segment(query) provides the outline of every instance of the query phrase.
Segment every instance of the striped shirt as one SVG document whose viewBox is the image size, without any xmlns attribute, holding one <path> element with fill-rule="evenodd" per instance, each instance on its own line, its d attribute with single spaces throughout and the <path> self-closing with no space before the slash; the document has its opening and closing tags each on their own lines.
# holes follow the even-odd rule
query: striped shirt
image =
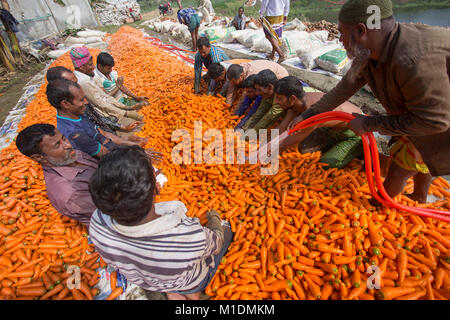
<svg viewBox="0 0 450 320">
<path fill-rule="evenodd" d="M 211 230 L 202 226 L 197 218 L 190 218 L 186 216 L 187 209 L 183 203 L 178 201 L 168 201 L 170 202 L 155 203 L 156 214 L 161 217 L 142 225 L 134 226 L 124 226 L 117 223 L 97 209 L 92 216 L 89 232 L 96 249 L 107 263 L 116 268 L 126 277 L 128 281 L 146 290 L 160 292 L 187 291 L 195 289 L 208 274 L 208 269 L 214 265 L 212 256 L 219 253 L 223 244 L 223 237 Z"/>
<path fill-rule="evenodd" d="M 226 53 L 220 48 L 213 46 L 211 46 L 210 53 L 206 58 L 203 58 L 198 52 L 195 56 L 194 71 L 195 69 L 195 83 L 201 84 L 200 83 L 200 82 L 202 74 L 202 68 L 203 64 L 207 69 L 209 69 L 209 65 L 213 63 L 219 63 L 225 61 L 230 60 Z"/>
</svg>

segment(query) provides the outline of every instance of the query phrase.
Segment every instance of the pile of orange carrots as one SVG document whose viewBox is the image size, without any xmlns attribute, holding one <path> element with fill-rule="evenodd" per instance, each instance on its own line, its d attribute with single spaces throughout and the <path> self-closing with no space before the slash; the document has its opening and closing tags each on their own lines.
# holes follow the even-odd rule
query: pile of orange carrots
<svg viewBox="0 0 450 320">
<path fill-rule="evenodd" d="M 113 36 L 110 47 L 122 64 L 117 66 L 121 74 L 140 83 L 134 89 L 141 88 L 143 94 L 156 88 L 157 94 L 151 96 L 150 106 L 144 109 L 146 124 L 139 135 L 153 137 L 148 145 L 162 150 L 167 158 L 163 165 L 169 180 L 157 201 L 180 200 L 186 204 L 189 216 L 198 217 L 202 223 L 206 223 L 206 212 L 211 209 L 219 210 L 222 218 L 228 220 L 235 235 L 233 241 L 216 274 L 206 291 L 214 299 L 446 299 L 450 297 L 449 225 L 444 222 L 426 219 L 392 209 L 372 207 L 368 201 L 371 196 L 361 164 L 356 161 L 343 170 L 331 169 L 327 170 L 318 162 L 320 154 L 301 154 L 293 152 L 283 154 L 279 173 L 273 176 L 260 176 L 259 165 L 207 165 L 189 164 L 177 166 L 170 162 L 170 153 L 176 143 L 171 140 L 171 131 L 180 128 L 190 131 L 193 142 L 194 120 L 202 121 L 203 133 L 209 128 L 232 128 L 236 118 L 231 116 L 230 108 L 219 98 L 192 95 L 192 80 L 184 81 L 193 70 L 187 70 L 182 62 L 175 63 L 173 58 L 155 54 L 156 49 L 149 47 L 137 32 L 125 27 L 121 29 L 127 38 Z M 430 192 L 443 200 L 421 206 L 403 195 L 395 200 L 405 204 L 450 210 L 449 183 L 443 178 L 434 179 Z M 145 74 L 126 71 L 151 63 L 152 67 L 149 78 Z M 365 273 L 370 266 L 379 266 L 377 274 Z M 371 280 L 379 289 L 367 288 L 367 279 Z M 412 180 L 404 191 L 411 192 Z M 134 56 L 133 62 L 127 61 L 126 56 Z M 210 144 L 203 141 L 203 150 Z M 190 159 L 198 149 L 193 148 Z M 155 77 L 160 81 L 146 81 Z M 167 65 L 166 59 L 174 61 Z"/>
<path fill-rule="evenodd" d="M 304 154 L 289 150 L 280 156 L 280 170 L 273 176 L 261 176 L 259 165 L 205 164 L 173 164 L 170 154 L 178 141 L 171 141 L 174 129 L 185 129 L 193 136 L 195 121 L 202 121 L 202 133 L 213 127 L 224 133 L 238 121 L 222 98 L 193 94 L 193 69 L 149 43 L 138 30 L 125 26 L 111 36 L 109 50 L 115 59 L 117 72 L 125 77 L 125 85 L 138 95 L 148 96 L 150 103 L 141 112 L 145 117 L 145 125 L 137 135 L 150 138 L 148 146 L 163 152 L 165 158 L 160 167 L 169 180 L 156 201 L 180 200 L 186 204 L 189 216 L 198 218 L 205 225 L 207 210 L 215 209 L 230 223 L 234 238 L 206 292 L 213 299 L 221 300 L 272 299 L 356 299 L 363 300 L 386 299 L 450 299 L 450 224 L 382 207 L 374 207 L 368 202 L 371 197 L 361 164 L 357 159 L 344 169 L 327 169 L 319 161 L 320 153 Z M 13 144 L 1 152 L 0 185 L 1 208 L 0 243 L 0 299 L 89 299 L 97 293 L 92 286 L 98 278 L 94 268 L 105 264 L 85 238 L 87 230 L 79 224 L 56 213 L 47 200 L 41 167 L 19 153 Z M 45 100 L 45 84 L 27 108 L 27 115 L 20 124 L 20 128 L 39 122 L 55 123 L 55 111 Z M 436 178 L 429 192 L 442 199 L 433 203 L 419 205 L 402 194 L 396 198 L 399 203 L 450 210 L 450 185 L 445 179 Z M 62 281 L 69 276 L 64 267 L 72 264 L 82 267 L 83 290 L 72 291 Z M 67 53 L 52 64 L 73 68 Z M 192 148 L 191 156 L 208 146 L 210 142 L 203 142 L 201 150 Z M 111 298 L 117 297 L 121 289 L 116 289 Z M 375 273 L 366 271 L 376 265 Z M 99 50 L 90 50 L 95 57 Z M 411 181 L 405 191 L 410 193 Z"/>
<path fill-rule="evenodd" d="M 38 164 L 21 155 L 15 147 L 11 146 L 2 150 L 0 161 L 0 174 L 2 181 L 0 187 L 0 198 L 2 202 L 0 209 L 1 220 L 0 225 L 0 296 L 4 299 L 92 299 L 97 294 L 95 289 L 89 288 L 95 285 L 98 280 L 95 270 L 101 263 L 97 262 L 99 255 L 94 250 L 93 246 L 88 244 L 86 229 L 79 223 L 61 215 L 52 207 L 46 195 L 46 189 L 42 170 Z M 78 267 L 81 275 L 81 285 L 79 289 L 69 288 L 66 281 L 71 275 L 70 266 Z"/>
</svg>

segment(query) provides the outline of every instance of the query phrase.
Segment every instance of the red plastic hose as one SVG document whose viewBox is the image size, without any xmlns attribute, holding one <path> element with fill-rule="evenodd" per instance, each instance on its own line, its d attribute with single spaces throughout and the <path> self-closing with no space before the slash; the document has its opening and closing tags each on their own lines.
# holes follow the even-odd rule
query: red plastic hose
<svg viewBox="0 0 450 320">
<path fill-rule="evenodd" d="M 389 196 L 384 188 L 381 174 L 378 150 L 375 138 L 371 132 L 369 132 L 362 135 L 362 140 L 364 152 L 365 166 L 366 177 L 367 177 L 369 188 L 374 198 L 382 204 L 392 208 L 405 211 L 422 216 L 438 219 L 446 222 L 450 222 L 450 212 L 440 210 L 418 207 L 406 206 L 396 202 Z M 289 132 L 290 135 L 297 131 L 320 123 L 337 120 L 345 122 L 350 122 L 356 117 L 351 114 L 339 111 L 332 111 L 319 114 L 309 118 L 295 125 Z"/>
<path fill-rule="evenodd" d="M 182 52 L 191 53 L 195 53 L 195 52 L 179 48 L 174 45 L 168 44 L 163 43 L 159 38 L 150 37 L 146 37 L 150 42 L 151 44 L 171 53 L 175 55 L 185 61 L 189 63 L 194 64 L 195 60 L 186 55 L 182 54 Z M 208 70 L 205 68 L 203 68 L 203 72 L 204 71 Z"/>
</svg>

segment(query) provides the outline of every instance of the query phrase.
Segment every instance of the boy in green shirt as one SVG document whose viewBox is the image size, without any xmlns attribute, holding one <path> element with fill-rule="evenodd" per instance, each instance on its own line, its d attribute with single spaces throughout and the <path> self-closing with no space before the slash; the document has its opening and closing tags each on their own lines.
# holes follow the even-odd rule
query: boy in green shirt
<svg viewBox="0 0 450 320">
<path fill-rule="evenodd" d="M 258 72 L 254 81 L 254 85 L 256 90 L 256 94 L 262 96 L 262 100 L 258 109 L 242 128 L 243 130 L 252 129 L 258 130 L 261 129 L 267 129 L 273 125 L 279 118 L 284 116 L 286 112 L 280 105 L 274 102 L 275 96 L 274 88 L 278 79 L 274 72 L 268 69 Z"/>
<path fill-rule="evenodd" d="M 133 93 L 127 88 L 123 85 L 123 77 L 118 77 L 118 73 L 113 68 L 115 64 L 114 59 L 111 55 L 105 52 L 103 52 L 98 55 L 97 60 L 97 67 L 95 70 L 95 75 L 94 79 L 99 86 L 108 94 L 114 97 L 121 103 L 127 106 L 135 106 L 137 109 L 148 104 L 148 98 L 144 96 L 138 96 Z"/>
</svg>

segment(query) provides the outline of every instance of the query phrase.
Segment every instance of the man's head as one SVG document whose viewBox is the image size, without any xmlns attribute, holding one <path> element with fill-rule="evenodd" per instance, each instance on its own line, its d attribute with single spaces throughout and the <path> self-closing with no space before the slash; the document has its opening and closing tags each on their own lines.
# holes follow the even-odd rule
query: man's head
<svg viewBox="0 0 450 320">
<path fill-rule="evenodd" d="M 73 164 L 76 160 L 76 156 L 71 144 L 52 124 L 34 124 L 22 130 L 18 135 L 16 139 L 16 145 L 20 152 L 43 165 L 52 166 L 67 166 Z"/>
<path fill-rule="evenodd" d="M 208 57 L 210 53 L 211 47 L 211 45 L 209 39 L 206 37 L 200 37 L 197 41 L 197 46 L 199 54 L 204 58 Z"/>
<path fill-rule="evenodd" d="M 84 93 L 80 86 L 76 83 L 62 78 L 51 82 L 47 86 L 46 93 L 49 103 L 59 111 L 72 114 L 76 116 L 81 116 L 85 112 L 87 101 Z"/>
<path fill-rule="evenodd" d="M 117 222 L 122 225 L 131 226 L 136 225 L 146 217 L 154 205 L 154 196 L 159 193 L 159 188 L 156 183 L 155 173 L 151 161 L 143 149 L 137 146 L 119 146 L 106 155 L 102 157 L 95 172 L 91 178 L 89 188 L 93 201 L 99 210 L 110 216 Z"/>
<path fill-rule="evenodd" d="M 370 58 L 376 58 L 376 52 L 380 53 L 383 40 L 395 25 L 395 20 L 393 17 L 392 5 L 391 0 L 349 0 L 343 6 L 340 11 L 338 29 L 341 34 L 340 39 L 344 46 L 350 59 L 352 59 L 352 66 L 348 73 L 348 77 L 352 82 L 356 79 L 367 64 Z M 371 7 L 379 9 L 379 17 L 373 15 L 378 11 L 371 11 Z M 379 19 L 379 28 L 375 27 L 377 23 L 376 19 Z"/>
<path fill-rule="evenodd" d="M 339 23 L 338 27 L 341 34 L 340 39 L 348 53 L 349 58 L 356 59 L 366 58 L 372 54 L 370 49 L 373 42 L 374 38 L 386 31 L 390 31 L 395 22 L 393 15 L 391 0 L 350 0 L 345 3 L 341 9 L 339 15 Z M 373 11 L 367 9 L 372 6 L 376 6 L 380 11 L 379 17 L 373 16 Z M 378 18 L 380 23 L 379 28 L 376 28 L 376 18 Z"/>
<path fill-rule="evenodd" d="M 239 17 L 242 17 L 244 13 L 244 9 L 245 8 L 241 7 L 238 9 L 238 13 Z"/>
<path fill-rule="evenodd" d="M 227 77 L 230 82 L 236 86 L 239 86 L 244 80 L 244 70 L 242 66 L 238 64 L 234 64 L 230 66 L 227 71 Z"/>
<path fill-rule="evenodd" d="M 264 99 L 269 99 L 273 97 L 274 93 L 274 89 L 275 85 L 278 80 L 274 72 L 268 69 L 267 69 L 260 71 L 256 76 L 254 83 L 257 95 L 261 95 Z"/>
<path fill-rule="evenodd" d="M 112 71 L 115 64 L 114 58 L 109 54 L 105 52 L 102 52 L 98 55 L 97 60 L 97 67 L 100 72 L 106 76 L 108 76 Z"/>
<path fill-rule="evenodd" d="M 65 79 L 69 80 L 73 82 L 77 82 L 78 80 L 72 71 L 62 66 L 56 66 L 58 67 L 49 68 L 46 75 L 47 82 L 51 82 L 62 78 Z"/>
<path fill-rule="evenodd" d="M 254 85 L 254 81 L 256 77 L 256 75 L 250 75 L 242 82 L 242 86 L 245 90 L 245 95 L 252 99 L 256 98 L 257 97 L 256 90 Z"/>
<path fill-rule="evenodd" d="M 215 80 L 216 81 L 221 81 L 225 79 L 226 71 L 224 67 L 219 63 L 213 63 L 209 65 L 208 70 L 208 74 L 210 78 Z"/>
<path fill-rule="evenodd" d="M 302 85 L 301 81 L 297 78 L 293 76 L 288 76 L 279 80 L 274 87 L 275 97 L 274 103 L 278 104 L 282 108 L 286 110 L 291 108 L 295 105 L 303 105 L 305 108 L 305 92 Z"/>
<path fill-rule="evenodd" d="M 70 52 L 70 56 L 75 69 L 76 70 L 89 76 L 94 76 L 95 74 L 94 75 L 95 66 L 93 62 L 93 58 L 90 53 L 88 48 L 86 47 L 75 47 L 77 48 L 72 48 Z"/>
</svg>

